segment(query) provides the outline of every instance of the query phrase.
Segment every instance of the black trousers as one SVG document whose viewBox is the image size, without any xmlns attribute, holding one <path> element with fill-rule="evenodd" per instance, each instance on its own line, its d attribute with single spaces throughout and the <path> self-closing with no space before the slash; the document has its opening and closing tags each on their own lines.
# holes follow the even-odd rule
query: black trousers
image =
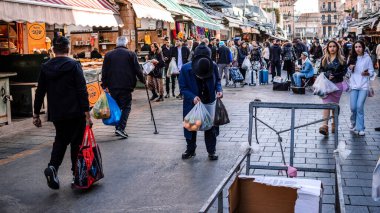
<svg viewBox="0 0 380 213">
<path fill-rule="evenodd" d="M 113 90 L 111 91 L 110 92 L 112 97 L 114 98 L 118 105 L 122 113 L 121 116 L 119 124 L 115 127 L 115 128 L 119 130 L 124 131 L 126 127 L 128 118 L 131 110 L 132 100 L 132 95 L 131 91 L 123 90 Z"/>
<path fill-rule="evenodd" d="M 205 142 L 206 148 L 208 153 L 211 154 L 215 154 L 216 148 L 216 138 L 219 134 L 219 127 L 217 127 L 213 126 L 211 129 L 204 132 Z M 191 132 L 192 134 L 192 136 L 190 140 L 188 139 L 186 139 L 187 145 L 187 150 L 191 152 L 196 150 L 197 145 L 196 147 L 196 142 L 197 132 Z"/>
<path fill-rule="evenodd" d="M 171 83 L 172 93 L 174 93 L 175 89 L 175 83 L 176 77 L 177 79 L 179 75 L 172 75 L 169 77 L 166 76 L 165 80 L 166 92 L 168 94 L 170 94 L 170 81 Z"/>
<path fill-rule="evenodd" d="M 244 79 L 245 79 L 246 71 L 246 70 L 241 68 L 241 66 L 239 66 L 239 70 L 241 73 Z"/>
<path fill-rule="evenodd" d="M 273 80 L 274 76 L 281 76 L 281 61 L 272 61 L 271 64 L 271 70 L 272 78 Z"/>
<path fill-rule="evenodd" d="M 56 130 L 55 142 L 53 144 L 53 148 L 51 154 L 51 158 L 48 166 L 54 166 L 58 172 L 59 167 L 62 163 L 67 147 L 70 143 L 71 158 L 72 166 L 71 170 L 74 172 L 75 167 L 78 154 L 80 146 L 82 142 L 86 125 L 86 121 L 84 116 L 81 117 L 53 122 Z"/>
</svg>

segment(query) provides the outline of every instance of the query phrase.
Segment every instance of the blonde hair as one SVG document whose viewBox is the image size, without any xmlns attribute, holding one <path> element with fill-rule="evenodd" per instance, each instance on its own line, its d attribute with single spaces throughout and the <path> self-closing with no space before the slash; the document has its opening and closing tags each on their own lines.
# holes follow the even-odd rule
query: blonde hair
<svg viewBox="0 0 380 213">
<path fill-rule="evenodd" d="M 325 49 L 324 55 L 322 59 L 322 65 L 324 68 L 327 64 L 331 62 L 331 56 L 328 48 L 330 43 L 334 43 L 337 47 L 336 58 L 338 58 L 340 64 L 343 65 L 345 62 L 345 60 L 342 54 L 341 47 L 336 41 L 331 40 L 331 41 L 328 42 L 326 46 L 326 51 Z"/>
</svg>

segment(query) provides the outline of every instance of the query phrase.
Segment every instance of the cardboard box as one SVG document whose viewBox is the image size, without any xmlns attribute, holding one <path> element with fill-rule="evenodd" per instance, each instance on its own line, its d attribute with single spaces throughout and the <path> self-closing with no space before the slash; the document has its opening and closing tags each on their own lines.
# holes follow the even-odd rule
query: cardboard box
<svg viewBox="0 0 380 213">
<path fill-rule="evenodd" d="M 229 189 L 229 212 L 232 213 L 289 213 L 306 213 L 318 213 L 320 210 L 320 202 L 322 198 L 322 194 L 323 189 L 321 181 L 317 180 L 277 177 L 251 176 L 239 175 L 233 182 Z"/>
</svg>

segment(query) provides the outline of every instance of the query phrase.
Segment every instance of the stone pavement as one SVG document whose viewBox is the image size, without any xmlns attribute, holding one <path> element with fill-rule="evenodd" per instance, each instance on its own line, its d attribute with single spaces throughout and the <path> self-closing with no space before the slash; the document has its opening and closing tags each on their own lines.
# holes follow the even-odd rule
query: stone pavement
<svg viewBox="0 0 380 213">
<path fill-rule="evenodd" d="M 289 92 L 274 92 L 270 85 L 252 87 L 236 88 L 226 88 L 224 102 L 229 112 L 231 123 L 222 127 L 218 139 L 217 150 L 221 158 L 215 162 L 208 161 L 203 140 L 203 133 L 199 134 L 197 156 L 193 159 L 183 161 L 180 157 L 185 148 L 182 126 L 182 108 L 181 101 L 170 98 L 161 103 L 152 103 L 159 134 L 155 136 L 144 89 L 135 91 L 131 114 L 127 129 L 130 139 L 122 140 L 115 136 L 112 127 L 104 126 L 97 120 L 94 126 L 95 135 L 102 152 L 105 177 L 90 190 L 86 192 L 71 191 L 70 187 L 69 156 L 66 157 L 59 173 L 62 188 L 58 191 L 52 191 L 47 186 L 42 172 L 48 161 L 54 136 L 54 129 L 51 123 L 44 123 L 40 130 L 31 126 L 14 133 L 0 136 L 0 212 L 161 212 L 197 212 L 234 163 L 242 151 L 241 147 L 247 142 L 248 133 L 248 103 L 256 98 L 269 102 L 320 103 L 320 99 L 312 94 L 296 95 Z M 380 212 L 380 203 L 372 202 L 371 193 L 372 172 L 380 155 L 380 132 L 375 132 L 374 127 L 380 126 L 380 114 L 378 109 L 380 98 L 380 79 L 375 79 L 375 97 L 367 99 L 365 116 L 367 130 L 365 138 L 356 136 L 349 132 L 349 101 L 347 93 L 342 98 L 339 131 L 339 140 L 344 142 L 353 153 L 342 163 L 343 187 L 347 212 Z M 333 153 L 334 148 L 333 135 L 327 138 L 318 133 L 318 124 L 296 130 L 295 139 L 295 166 L 305 166 L 319 168 L 330 168 L 334 166 Z M 258 134 L 261 150 L 260 154 L 252 156 L 253 163 L 263 165 L 281 165 L 281 154 L 276 135 L 260 124 Z M 322 173 L 299 172 L 299 176 L 303 176 L 322 180 L 324 185 L 323 212 L 334 212 L 334 179 L 332 174 Z M 290 111 L 273 109 L 260 109 L 257 115 L 278 130 L 290 127 Z M 319 119 L 322 112 L 315 110 L 302 110 L 296 112 L 296 125 Z M 277 175 L 277 171 L 257 170 L 253 174 Z M 283 134 L 285 148 L 289 145 L 289 134 Z"/>
</svg>

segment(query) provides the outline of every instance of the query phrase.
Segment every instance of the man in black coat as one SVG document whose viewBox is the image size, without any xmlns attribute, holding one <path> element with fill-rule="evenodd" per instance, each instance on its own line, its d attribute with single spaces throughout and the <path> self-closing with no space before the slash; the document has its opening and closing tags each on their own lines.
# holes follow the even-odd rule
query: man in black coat
<svg viewBox="0 0 380 213">
<path fill-rule="evenodd" d="M 175 48 L 174 46 L 171 50 L 171 57 L 173 57 L 175 58 L 178 69 L 179 70 L 181 70 L 182 66 L 188 62 L 188 60 L 190 53 L 190 49 L 185 46 L 183 46 L 183 44 L 182 40 L 178 39 L 175 42 Z M 175 97 L 179 99 L 182 99 L 182 95 L 180 92 L 176 97 L 175 94 L 175 79 L 177 79 L 178 81 L 179 74 L 172 74 L 172 93 L 173 97 Z"/>
<path fill-rule="evenodd" d="M 311 57 L 315 60 L 322 58 L 323 54 L 323 51 L 321 45 L 319 44 L 319 40 L 316 40 L 311 48 L 310 53 L 310 54 L 314 56 Z"/>
<path fill-rule="evenodd" d="M 168 37 L 165 37 L 164 42 L 164 43 L 161 48 L 162 50 L 163 57 L 165 64 L 165 75 L 166 93 L 165 98 L 169 98 L 170 96 L 170 81 L 172 78 L 172 82 L 175 82 L 175 78 L 172 77 L 174 76 L 167 76 L 167 73 L 170 62 L 172 57 L 171 58 L 170 42 Z M 174 89 L 172 89 L 173 91 L 174 93 Z"/>
<path fill-rule="evenodd" d="M 69 40 L 61 35 L 53 39 L 53 50 L 56 57 L 51 59 L 43 64 L 39 78 L 34 103 L 34 108 L 33 123 L 37 128 L 42 126 L 39 115 L 44 99 L 45 94 L 47 94 L 47 101 L 49 106 L 48 113 L 48 120 L 53 122 L 56 130 L 56 135 L 51 154 L 50 162 L 44 172 L 49 187 L 53 189 L 59 189 L 60 184 L 57 174 L 59 168 L 62 162 L 68 145 L 70 144 L 71 152 L 71 158 L 73 175 L 79 150 L 83 137 L 86 125 L 93 125 L 89 113 L 89 104 L 86 83 L 80 63 L 68 57 L 69 49 Z"/>
<path fill-rule="evenodd" d="M 275 43 L 270 48 L 270 58 L 271 66 L 272 82 L 274 77 L 275 76 L 281 76 L 281 56 L 282 50 L 280 46 L 280 40 L 276 39 Z"/>
<path fill-rule="evenodd" d="M 128 117 L 131 110 L 132 98 L 132 93 L 135 87 L 137 82 L 137 78 L 145 85 L 145 80 L 138 61 L 136 54 L 126 48 L 128 41 L 126 37 L 122 36 L 117 38 L 117 47 L 113 50 L 107 53 L 105 56 L 102 69 L 102 86 L 106 91 L 110 93 L 117 103 L 120 108 L 122 112 L 119 124 L 115 128 L 115 134 L 116 134 L 124 138 L 128 138 L 128 135 L 125 131 L 126 126 Z"/>
</svg>

